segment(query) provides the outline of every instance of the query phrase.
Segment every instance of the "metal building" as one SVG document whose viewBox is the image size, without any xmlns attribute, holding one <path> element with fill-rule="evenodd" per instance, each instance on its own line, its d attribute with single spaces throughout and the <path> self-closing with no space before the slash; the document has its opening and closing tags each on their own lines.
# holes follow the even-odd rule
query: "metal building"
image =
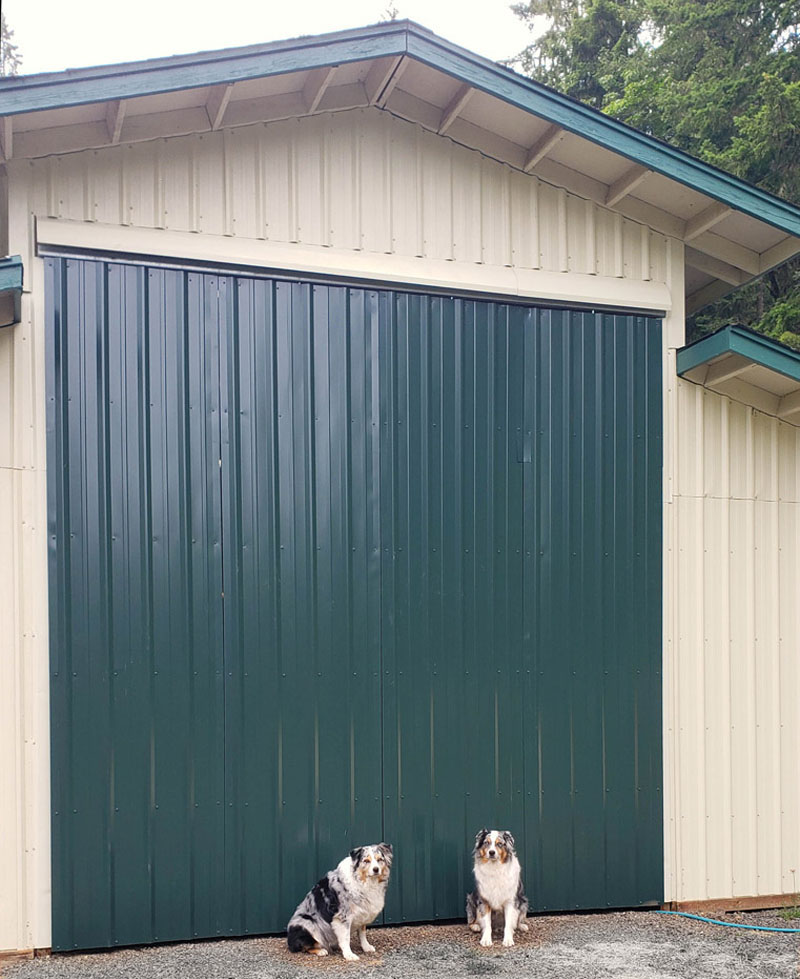
<svg viewBox="0 0 800 979">
<path fill-rule="evenodd" d="M 800 536 L 800 355 L 737 327 L 685 348 L 685 314 L 800 252 L 800 210 L 405 21 L 353 31 L 187 57 L 0 80 L 0 254 L 0 395 L 0 950 L 85 948 L 279 931 L 307 887 L 354 843 L 388 838 L 398 854 L 385 920 L 424 921 L 461 916 L 472 834 L 485 823 L 515 831 L 534 910 L 641 906 L 736 898 L 755 905 L 795 891 L 800 858 L 800 607 L 796 593 Z"/>
</svg>

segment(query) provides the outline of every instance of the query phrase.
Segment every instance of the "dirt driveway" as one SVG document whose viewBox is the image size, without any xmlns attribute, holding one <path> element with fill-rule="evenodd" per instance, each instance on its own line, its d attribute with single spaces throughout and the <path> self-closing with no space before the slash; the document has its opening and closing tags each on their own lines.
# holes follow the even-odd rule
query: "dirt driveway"
<svg viewBox="0 0 800 979">
<path fill-rule="evenodd" d="M 497 942 L 492 949 L 483 949 L 464 924 L 370 929 L 370 938 L 378 951 L 348 965 L 338 955 L 320 959 L 290 954 L 282 938 L 227 940 L 88 954 L 60 955 L 7 965 L 2 979 L 209 979 L 317 979 L 329 975 L 339 979 L 344 974 L 389 979 L 415 979 L 437 976 L 459 979 L 496 976 L 526 979 L 797 979 L 800 975 L 800 934 L 783 934 L 727 928 L 643 911 L 529 918 L 530 930 L 512 949 L 505 949 Z M 720 915 L 726 921 L 782 927 L 793 926 L 773 912 Z"/>
</svg>

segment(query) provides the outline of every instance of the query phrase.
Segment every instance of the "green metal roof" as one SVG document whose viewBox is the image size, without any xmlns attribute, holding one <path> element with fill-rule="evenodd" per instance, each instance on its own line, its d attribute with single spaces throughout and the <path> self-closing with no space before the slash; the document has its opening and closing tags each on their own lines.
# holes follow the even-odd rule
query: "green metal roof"
<svg viewBox="0 0 800 979">
<path fill-rule="evenodd" d="M 740 325 L 729 325 L 712 334 L 682 348 L 677 353 L 677 373 L 681 376 L 726 354 L 736 354 L 760 366 L 776 372 L 795 381 L 800 382 L 800 353 L 774 339 L 765 336 Z"/>
<path fill-rule="evenodd" d="M 199 87 L 227 84 L 266 76 L 393 56 L 405 55 L 591 141 L 791 235 L 800 237 L 800 208 L 793 205 L 562 94 L 451 43 L 411 21 L 393 21 L 358 29 L 252 46 L 124 64 L 0 79 L 0 116 L 164 93 Z"/>
</svg>

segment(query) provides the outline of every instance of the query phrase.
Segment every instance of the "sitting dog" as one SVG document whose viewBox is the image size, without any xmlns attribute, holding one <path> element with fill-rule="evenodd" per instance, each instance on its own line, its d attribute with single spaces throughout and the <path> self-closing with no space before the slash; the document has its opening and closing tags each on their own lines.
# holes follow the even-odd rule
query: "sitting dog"
<svg viewBox="0 0 800 979">
<path fill-rule="evenodd" d="M 356 848 L 314 886 L 296 909 L 287 926 L 287 940 L 290 951 L 326 955 L 338 946 L 347 961 L 356 961 L 360 957 L 351 950 L 351 931 L 357 932 L 363 952 L 374 952 L 376 948 L 367 941 L 366 928 L 383 909 L 393 855 L 392 845 L 384 843 Z"/>
<path fill-rule="evenodd" d="M 514 837 L 507 831 L 483 829 L 477 834 L 473 853 L 476 890 L 467 896 L 466 912 L 468 925 L 473 932 L 482 932 L 480 944 L 487 947 L 492 945 L 492 913 L 502 912 L 504 916 L 503 946 L 514 946 L 514 930 L 528 931 L 526 920 L 528 905 L 522 882 L 520 865 L 514 849 Z"/>
</svg>

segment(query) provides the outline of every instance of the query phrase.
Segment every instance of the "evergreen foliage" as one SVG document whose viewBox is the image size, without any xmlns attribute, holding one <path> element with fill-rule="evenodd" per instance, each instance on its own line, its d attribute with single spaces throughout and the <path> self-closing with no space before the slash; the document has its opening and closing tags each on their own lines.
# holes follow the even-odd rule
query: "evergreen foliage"
<svg viewBox="0 0 800 979">
<path fill-rule="evenodd" d="M 18 52 L 18 46 L 12 42 L 14 32 L 8 26 L 4 12 L 0 14 L 0 76 L 17 75 L 21 62 L 21 57 Z"/>
<path fill-rule="evenodd" d="M 535 17 L 547 16 L 550 28 L 536 41 L 514 60 L 530 76 L 792 202 L 800 202 L 800 2 L 737 0 L 527 0 L 511 8 L 532 27 Z M 689 329 L 695 337 L 731 322 L 741 322 L 777 338 L 796 337 L 791 343 L 800 347 L 800 260 L 796 259 L 693 316 Z"/>
</svg>

